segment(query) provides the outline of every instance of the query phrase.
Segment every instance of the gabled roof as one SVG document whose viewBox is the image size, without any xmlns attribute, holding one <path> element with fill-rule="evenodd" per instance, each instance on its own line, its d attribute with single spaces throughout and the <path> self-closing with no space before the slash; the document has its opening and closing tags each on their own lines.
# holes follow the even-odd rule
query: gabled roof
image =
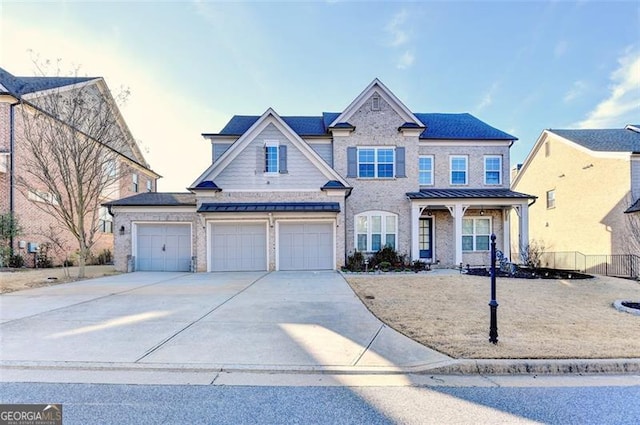
<svg viewBox="0 0 640 425">
<path fill-rule="evenodd" d="M 429 140 L 517 140 L 517 138 L 489 125 L 468 113 L 453 114 L 449 113 L 416 113 L 415 115 L 422 123 L 406 122 L 400 128 L 427 128 L 420 134 L 420 139 Z M 291 117 L 283 116 L 282 120 L 300 137 L 318 136 L 329 136 L 329 128 L 327 123 L 329 119 L 338 115 L 337 113 L 323 113 L 322 116 Z M 235 115 L 218 134 L 204 133 L 203 135 L 241 136 L 261 117 L 255 116 Z M 333 126 L 337 128 L 346 127 L 353 127 L 348 123 L 339 123 Z"/>
<path fill-rule="evenodd" d="M 482 198 L 509 198 L 532 199 L 538 198 L 535 196 L 513 191 L 505 188 L 501 188 L 499 189 L 423 189 L 418 192 L 411 192 L 406 194 L 409 199 L 442 199 L 465 198 L 471 198 L 475 199 Z"/>
<path fill-rule="evenodd" d="M 230 212 L 234 213 L 241 212 L 336 212 L 340 212 L 340 207 L 338 203 L 326 202 L 269 202 L 267 203 L 203 203 L 197 212 Z"/>
<path fill-rule="evenodd" d="M 255 120 L 253 122 L 220 158 L 203 172 L 190 187 L 196 187 L 204 181 L 215 179 L 253 140 L 263 129 L 272 124 L 311 162 L 316 166 L 321 173 L 330 180 L 337 180 L 346 185 L 341 176 L 332 168 L 302 139 L 300 135 L 293 130 L 290 125 L 270 107 L 264 114 Z M 294 119 L 290 122 L 300 124 L 305 122 L 304 117 L 298 117 L 299 119 Z"/>
<path fill-rule="evenodd" d="M 353 115 L 372 95 L 377 94 L 381 97 L 407 122 L 411 122 L 421 126 L 422 124 L 403 102 L 398 99 L 377 77 L 350 103 L 340 115 L 333 120 L 330 126 L 336 126 L 337 124 L 349 122 Z"/>
<path fill-rule="evenodd" d="M 104 203 L 103 206 L 196 206 L 196 198 L 194 194 L 190 193 L 156 192 L 147 192 L 116 200 Z"/>
<path fill-rule="evenodd" d="M 18 98 L 26 94 L 72 85 L 85 82 L 96 79 L 96 77 L 17 77 L 0 67 L 0 86 L 4 87 L 6 93 Z"/>
<path fill-rule="evenodd" d="M 620 129 L 549 129 L 548 131 L 593 151 L 606 152 L 640 152 L 640 132 L 635 131 L 627 126 L 627 128 Z"/>
</svg>

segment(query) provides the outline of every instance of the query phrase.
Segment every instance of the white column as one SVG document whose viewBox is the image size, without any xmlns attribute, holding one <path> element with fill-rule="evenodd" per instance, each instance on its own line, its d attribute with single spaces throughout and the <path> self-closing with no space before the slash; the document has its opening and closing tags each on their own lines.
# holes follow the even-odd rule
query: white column
<svg viewBox="0 0 640 425">
<path fill-rule="evenodd" d="M 508 257 L 511 262 L 512 258 L 511 256 L 510 233 L 510 208 L 507 207 L 502 209 L 503 217 L 503 247 L 502 252 L 503 250 L 504 255 Z"/>
<path fill-rule="evenodd" d="M 456 266 L 462 263 L 462 218 L 464 214 L 463 205 L 457 202 L 454 206 L 454 214 L 455 230 L 455 262 Z"/>
<path fill-rule="evenodd" d="M 521 261 L 525 261 L 524 260 L 522 255 L 525 249 L 529 244 L 529 231 L 528 208 L 528 203 L 524 203 L 520 206 L 519 223 L 519 247 L 520 257 Z"/>
<path fill-rule="evenodd" d="M 419 260 L 419 219 L 421 212 L 421 207 L 413 205 L 411 207 L 411 257 L 413 261 Z"/>
</svg>

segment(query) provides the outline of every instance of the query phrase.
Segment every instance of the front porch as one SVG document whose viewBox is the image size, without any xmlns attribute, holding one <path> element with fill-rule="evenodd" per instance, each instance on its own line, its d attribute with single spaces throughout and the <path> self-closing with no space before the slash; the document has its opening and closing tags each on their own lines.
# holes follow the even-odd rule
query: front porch
<svg viewBox="0 0 640 425">
<path fill-rule="evenodd" d="M 429 263 L 450 266 L 489 264 L 489 240 L 491 233 L 496 234 L 497 249 L 501 250 L 507 257 L 511 258 L 511 239 L 510 210 L 515 210 L 518 217 L 518 234 L 513 236 L 518 237 L 518 246 L 528 246 L 528 208 L 532 199 L 535 203 L 535 197 L 505 189 L 427 189 L 406 194 L 411 204 L 411 260 L 421 260 Z"/>
</svg>

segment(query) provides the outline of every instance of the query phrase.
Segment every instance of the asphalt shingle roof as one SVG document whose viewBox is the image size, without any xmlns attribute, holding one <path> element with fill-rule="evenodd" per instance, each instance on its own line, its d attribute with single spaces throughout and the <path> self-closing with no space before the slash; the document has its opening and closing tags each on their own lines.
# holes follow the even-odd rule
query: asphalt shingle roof
<svg viewBox="0 0 640 425">
<path fill-rule="evenodd" d="M 293 202 L 289 203 L 275 202 L 270 203 L 203 203 L 198 210 L 198 212 L 287 212 L 340 212 L 340 208 L 338 203 L 322 202 Z"/>
<path fill-rule="evenodd" d="M 189 193 L 150 192 L 146 192 L 102 204 L 106 206 L 196 206 L 196 199 L 195 194 Z"/>
<path fill-rule="evenodd" d="M 535 199 L 536 196 L 529 195 L 504 188 L 498 189 L 423 189 L 418 192 L 412 192 L 405 194 L 411 199 L 440 199 L 463 198 L 522 198 Z"/>
<path fill-rule="evenodd" d="M 571 141 L 593 151 L 622 152 L 640 152 L 640 133 L 629 129 L 549 129 L 548 131 Z"/>
<path fill-rule="evenodd" d="M 61 87 L 79 83 L 95 79 L 95 77 L 21 77 L 15 76 L 0 67 L 0 84 L 6 88 L 9 94 L 16 96 L 21 96 L 29 93 Z"/>
<path fill-rule="evenodd" d="M 483 140 L 517 140 L 517 138 L 487 124 L 468 113 L 456 114 L 432 113 L 415 113 L 416 117 L 427 127 L 420 135 L 420 139 Z M 330 124 L 341 114 L 337 113 L 323 113 L 322 116 L 283 116 L 281 117 L 299 136 L 327 136 Z M 219 135 L 238 136 L 243 134 L 258 120 L 259 116 L 235 115 L 230 120 L 220 132 Z M 347 123 L 340 123 L 336 126 L 351 126 Z"/>
<path fill-rule="evenodd" d="M 635 203 L 630 206 L 625 212 L 626 213 L 631 213 L 640 212 L 640 199 L 639 199 L 635 201 Z"/>
</svg>

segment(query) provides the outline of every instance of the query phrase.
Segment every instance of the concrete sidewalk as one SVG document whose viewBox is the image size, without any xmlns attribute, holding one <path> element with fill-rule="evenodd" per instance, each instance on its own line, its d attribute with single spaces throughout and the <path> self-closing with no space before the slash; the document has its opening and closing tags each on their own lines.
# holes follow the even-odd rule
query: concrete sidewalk
<svg viewBox="0 0 640 425">
<path fill-rule="evenodd" d="M 174 273 L 133 273 L 0 295 L 0 381 L 44 379 L 43 372 L 65 383 L 81 375 L 112 374 L 107 380 L 137 373 L 182 373 L 201 375 L 203 371 L 362 373 L 400 373 L 418 368 L 446 366 L 453 359 L 425 347 L 385 326 L 367 310 L 340 275 L 334 272 L 265 272 L 192 274 Z"/>
</svg>

